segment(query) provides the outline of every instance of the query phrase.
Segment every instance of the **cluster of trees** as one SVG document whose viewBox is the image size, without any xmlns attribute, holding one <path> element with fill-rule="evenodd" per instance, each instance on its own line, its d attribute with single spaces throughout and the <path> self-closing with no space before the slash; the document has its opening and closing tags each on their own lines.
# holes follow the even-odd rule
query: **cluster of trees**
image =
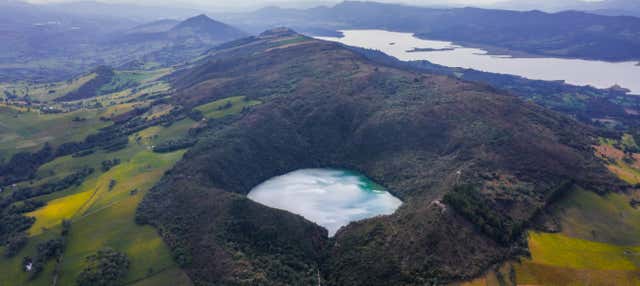
<svg viewBox="0 0 640 286">
<path fill-rule="evenodd" d="M 65 247 L 65 242 L 64 238 L 60 237 L 61 238 L 52 239 L 37 245 L 37 251 L 36 256 L 32 259 L 26 256 L 24 260 L 27 264 L 31 262 L 32 266 L 30 273 L 30 278 L 33 279 L 37 277 L 41 273 L 45 266 L 48 261 L 55 258 L 59 261 Z"/>
<path fill-rule="evenodd" d="M 182 138 L 174 139 L 163 142 L 154 147 L 153 151 L 159 153 L 166 153 L 190 147 L 197 143 L 197 139 L 195 138 L 184 137 Z"/>
<path fill-rule="evenodd" d="M 84 179 L 94 172 L 94 168 L 84 167 L 78 171 L 59 180 L 54 182 L 41 185 L 37 187 L 28 187 L 14 191 L 11 195 L 7 196 L 0 201 L 0 208 L 5 208 L 13 203 L 56 192 L 66 189 L 72 186 L 79 186 L 84 180 Z"/>
<path fill-rule="evenodd" d="M 56 266 L 54 272 L 54 276 L 58 275 L 59 268 L 62 261 L 62 255 L 66 246 L 66 240 L 71 228 L 71 220 L 62 220 L 62 229 L 59 237 L 38 244 L 36 250 L 37 250 L 36 255 L 33 259 L 27 256 L 23 258 L 23 265 L 27 265 L 31 264 L 30 276 L 31 280 L 38 276 L 41 271 L 43 270 L 46 263 L 52 259 L 56 259 Z"/>
<path fill-rule="evenodd" d="M 126 148 L 128 144 L 128 138 L 125 136 L 121 137 L 119 137 L 109 142 L 110 143 L 101 147 L 108 152 L 114 152 Z"/>
<path fill-rule="evenodd" d="M 21 232 L 22 233 L 15 234 L 8 238 L 5 244 L 5 251 L 4 256 L 8 258 L 15 256 L 27 243 L 28 241 L 27 235 L 25 233 Z"/>
<path fill-rule="evenodd" d="M 5 256 L 13 256 L 26 244 L 27 238 L 24 232 L 30 228 L 35 221 L 35 218 L 24 216 L 24 214 L 35 210 L 45 205 L 45 203 L 37 200 L 31 200 L 32 198 L 60 191 L 82 183 L 86 177 L 93 173 L 94 169 L 86 167 L 60 180 L 33 188 L 26 188 L 17 190 L 0 200 L 0 245 L 6 245 Z"/>
<path fill-rule="evenodd" d="M 185 118 L 186 114 L 181 110 L 150 120 L 145 120 L 137 116 L 143 113 L 149 108 L 137 109 L 122 118 L 114 121 L 115 124 L 102 129 L 97 133 L 87 136 L 83 142 L 69 142 L 62 144 L 54 149 L 49 143 L 45 143 L 42 149 L 34 153 L 26 152 L 21 152 L 13 155 L 11 159 L 4 164 L 0 164 L 0 185 L 6 185 L 30 179 L 34 177 L 37 170 L 40 166 L 58 157 L 69 155 L 80 157 L 92 154 L 96 148 L 101 148 L 109 152 L 113 152 L 127 147 L 128 143 L 128 136 L 134 133 L 155 125 L 168 124 Z"/>
<path fill-rule="evenodd" d="M 12 157 L 6 164 L 0 166 L 0 185 L 6 185 L 32 178 L 39 166 L 55 158 L 54 148 L 46 142 L 42 149 L 34 153 L 26 152 L 21 152 L 14 155 Z"/>
<path fill-rule="evenodd" d="M 494 208 L 494 204 L 483 196 L 475 186 L 471 185 L 461 185 L 456 187 L 444 197 L 444 202 L 451 206 L 459 213 L 474 224 L 479 230 L 501 244 L 506 245 L 513 242 L 519 237 L 523 230 L 522 223 L 514 221 L 509 217 L 501 214 Z"/>
<path fill-rule="evenodd" d="M 77 152 L 73 154 L 72 153 L 72 157 L 77 158 L 87 156 L 92 154 L 95 153 L 95 150 L 91 149 L 87 149 L 89 150 L 84 150 Z"/>
<path fill-rule="evenodd" d="M 127 256 L 123 253 L 118 252 L 110 248 L 104 248 L 86 258 L 86 267 L 79 275 L 76 281 L 79 286 L 113 286 L 121 284 L 129 269 L 130 262 Z"/>
<path fill-rule="evenodd" d="M 106 160 L 101 162 L 102 167 L 102 171 L 105 172 L 109 171 L 112 167 L 119 165 L 121 161 L 120 160 L 119 158 L 115 158 L 111 160 Z"/>
<path fill-rule="evenodd" d="M 111 179 L 108 186 L 108 190 L 111 191 L 112 191 L 115 186 L 116 186 L 117 182 L 116 180 Z"/>
<path fill-rule="evenodd" d="M 0 245 L 5 245 L 10 246 L 11 250 L 7 249 L 10 253 L 5 252 L 5 255 L 10 256 L 19 250 L 24 244 L 20 242 L 23 238 L 20 236 L 28 229 L 32 226 L 35 221 L 35 218 L 23 216 L 19 214 L 4 214 L 0 219 Z"/>
</svg>

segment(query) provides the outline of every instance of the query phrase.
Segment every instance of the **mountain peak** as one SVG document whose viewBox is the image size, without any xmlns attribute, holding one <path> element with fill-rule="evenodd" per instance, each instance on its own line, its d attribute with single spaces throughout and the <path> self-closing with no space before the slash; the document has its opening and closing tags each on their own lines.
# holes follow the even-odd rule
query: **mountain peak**
<svg viewBox="0 0 640 286">
<path fill-rule="evenodd" d="M 201 14 L 196 16 L 186 19 L 171 29 L 170 33 L 174 36 L 196 35 L 202 37 L 210 38 L 216 40 L 222 40 L 226 41 L 239 38 L 246 36 L 246 33 L 228 25 L 213 19 L 204 14 Z"/>
<path fill-rule="evenodd" d="M 201 14 L 197 15 L 193 17 L 186 19 L 189 20 L 212 20 L 213 22 L 213 19 L 212 19 L 205 14 Z"/>
<path fill-rule="evenodd" d="M 219 22 L 218 22 L 204 14 L 201 14 L 187 19 L 181 22 L 179 25 L 197 25 L 218 24 L 223 24 Z"/>
</svg>

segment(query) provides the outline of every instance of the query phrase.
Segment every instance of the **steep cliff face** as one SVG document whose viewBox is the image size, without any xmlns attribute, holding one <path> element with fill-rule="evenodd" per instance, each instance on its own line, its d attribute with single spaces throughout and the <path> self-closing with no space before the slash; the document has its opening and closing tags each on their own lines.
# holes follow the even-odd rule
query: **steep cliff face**
<svg viewBox="0 0 640 286">
<path fill-rule="evenodd" d="M 173 100 L 188 108 L 225 97 L 241 95 L 264 102 L 233 119 L 229 125 L 210 127 L 200 141 L 145 199 L 138 210 L 138 221 L 155 225 L 196 284 L 219 283 L 234 285 L 309 285 L 320 277 L 328 285 L 419 285 L 467 278 L 478 274 L 494 263 L 521 252 L 521 234 L 535 215 L 555 196 L 573 184 L 603 192 L 620 185 L 593 155 L 591 131 L 571 119 L 487 87 L 446 77 L 411 72 L 374 64 L 337 44 L 308 39 L 284 28 L 222 46 L 193 67 L 171 76 L 176 90 Z M 334 167 L 358 170 L 386 187 L 405 202 L 394 215 L 363 220 L 345 227 L 332 239 L 327 238 L 326 231 L 296 215 L 258 205 L 245 197 L 252 187 L 271 177 L 301 168 Z"/>
</svg>

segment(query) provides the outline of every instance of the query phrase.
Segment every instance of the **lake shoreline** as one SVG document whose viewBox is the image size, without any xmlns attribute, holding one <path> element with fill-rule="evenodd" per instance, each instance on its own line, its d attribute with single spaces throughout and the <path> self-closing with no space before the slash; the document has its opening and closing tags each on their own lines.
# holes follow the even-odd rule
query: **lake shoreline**
<svg viewBox="0 0 640 286">
<path fill-rule="evenodd" d="M 247 198 L 253 201 L 269 207 L 286 211 L 296 214 L 327 229 L 330 238 L 341 228 L 353 222 L 382 215 L 391 215 L 403 202 L 381 186 L 362 174 L 354 171 L 334 169 L 302 169 L 282 175 L 273 177 L 256 186 L 248 193 Z"/>
<path fill-rule="evenodd" d="M 318 37 L 319 39 L 337 42 L 347 45 L 381 51 L 402 61 L 424 60 L 439 65 L 455 68 L 471 69 L 484 72 L 514 75 L 533 80 L 554 81 L 563 81 L 567 84 L 578 86 L 589 86 L 600 89 L 607 89 L 617 86 L 630 90 L 629 94 L 634 95 L 640 94 L 640 82 L 635 79 L 640 77 L 640 66 L 637 61 L 619 62 L 609 62 L 596 60 L 574 59 L 559 57 L 547 57 L 526 53 L 521 53 L 489 46 L 436 40 L 421 38 L 412 33 L 394 32 L 382 30 L 340 30 L 342 37 L 338 38 L 326 37 Z"/>
</svg>

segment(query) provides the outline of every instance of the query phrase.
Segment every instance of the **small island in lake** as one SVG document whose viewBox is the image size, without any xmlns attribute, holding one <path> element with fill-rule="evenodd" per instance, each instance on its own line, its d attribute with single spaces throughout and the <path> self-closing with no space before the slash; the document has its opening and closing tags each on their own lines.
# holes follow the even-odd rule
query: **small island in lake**
<svg viewBox="0 0 640 286">
<path fill-rule="evenodd" d="M 456 49 L 457 48 L 451 47 L 448 47 L 444 48 L 414 48 L 410 50 L 406 50 L 407 53 L 424 52 L 428 52 L 447 51 L 452 51 Z"/>
</svg>

